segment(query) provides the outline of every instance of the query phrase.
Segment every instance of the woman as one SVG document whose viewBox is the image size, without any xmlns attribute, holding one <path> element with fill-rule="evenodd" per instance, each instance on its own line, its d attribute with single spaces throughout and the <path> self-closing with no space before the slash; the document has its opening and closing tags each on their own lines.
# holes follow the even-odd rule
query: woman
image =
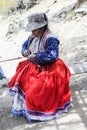
<svg viewBox="0 0 87 130">
<path fill-rule="evenodd" d="M 47 17 L 45 13 L 34 13 L 28 16 L 28 23 L 26 27 L 26 31 L 32 31 L 32 33 L 27 40 L 23 43 L 21 52 L 24 57 L 27 57 L 27 60 L 20 62 L 17 67 L 15 75 L 13 77 L 9 83 L 10 93 L 11 91 L 11 96 L 13 96 L 12 107 L 12 114 L 16 116 L 23 116 L 29 121 L 33 121 L 37 120 L 40 121 L 44 121 L 56 118 L 61 114 L 64 112 L 68 111 L 68 109 L 71 105 L 71 94 L 69 85 L 70 79 L 70 72 L 68 68 L 65 64 L 59 57 L 59 41 L 57 37 L 49 30 Z"/>
</svg>

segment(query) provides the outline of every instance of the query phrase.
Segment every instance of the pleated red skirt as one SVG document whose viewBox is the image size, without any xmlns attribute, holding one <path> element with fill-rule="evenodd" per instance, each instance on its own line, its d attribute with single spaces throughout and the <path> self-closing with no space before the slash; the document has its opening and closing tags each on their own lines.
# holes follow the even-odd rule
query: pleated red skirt
<svg viewBox="0 0 87 130">
<path fill-rule="evenodd" d="M 10 92 L 12 93 L 13 91 L 19 95 L 22 95 L 20 96 L 22 101 L 23 98 L 24 108 L 20 109 L 17 110 L 20 111 L 24 110 L 27 117 L 33 119 L 38 120 L 37 116 L 39 112 L 40 113 L 44 113 L 46 118 L 46 114 L 48 114 L 50 117 L 50 113 L 55 115 L 51 115 L 54 116 L 56 115 L 53 113 L 56 113 L 58 109 L 63 108 L 63 110 L 66 109 L 68 102 L 70 105 L 71 99 L 71 93 L 69 84 L 70 82 L 70 77 L 71 75 L 69 69 L 61 59 L 59 59 L 53 63 L 46 65 L 45 65 L 42 67 L 39 66 L 26 60 L 19 63 L 16 69 L 16 73 L 15 74 L 12 78 L 9 83 Z M 15 111 L 17 112 L 16 108 L 13 105 L 13 113 L 15 114 L 14 110 Z M 19 89 L 16 91 L 14 90 Z M 19 97 L 17 100 L 20 99 Z M 34 119 L 33 117 L 34 115 Z M 15 100 L 14 101 L 15 103 Z M 17 113 L 16 114 L 17 116 Z"/>
</svg>

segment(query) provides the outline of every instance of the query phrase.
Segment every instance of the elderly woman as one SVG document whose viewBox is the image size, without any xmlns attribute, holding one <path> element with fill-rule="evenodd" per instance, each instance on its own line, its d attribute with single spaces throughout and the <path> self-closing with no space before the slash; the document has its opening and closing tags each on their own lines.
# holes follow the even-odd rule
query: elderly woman
<svg viewBox="0 0 87 130">
<path fill-rule="evenodd" d="M 68 68 L 65 64 L 59 57 L 59 39 L 49 30 L 48 25 L 48 21 L 47 17 L 45 13 L 34 13 L 28 16 L 28 23 L 26 27 L 26 31 L 31 31 L 32 33 L 24 43 L 23 43 L 21 52 L 24 57 L 27 57 L 27 60 L 20 62 L 17 67 L 15 75 L 12 78 L 9 83 L 9 87 L 12 98 L 13 96 L 12 107 L 12 114 L 16 116 L 21 116 L 25 117 L 28 121 L 44 121 L 56 118 L 61 114 L 68 111 L 68 110 L 71 106 L 71 94 L 69 85 L 70 79 L 70 72 Z"/>
</svg>

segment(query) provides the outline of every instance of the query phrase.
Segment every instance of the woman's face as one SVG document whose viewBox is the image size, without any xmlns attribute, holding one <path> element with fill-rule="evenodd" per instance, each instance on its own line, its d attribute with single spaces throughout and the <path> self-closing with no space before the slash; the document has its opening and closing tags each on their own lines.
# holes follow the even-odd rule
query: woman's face
<svg viewBox="0 0 87 130">
<path fill-rule="evenodd" d="M 33 30 L 32 33 L 35 37 L 39 37 L 42 33 L 43 32 L 43 28 L 38 28 L 40 29 Z"/>
</svg>

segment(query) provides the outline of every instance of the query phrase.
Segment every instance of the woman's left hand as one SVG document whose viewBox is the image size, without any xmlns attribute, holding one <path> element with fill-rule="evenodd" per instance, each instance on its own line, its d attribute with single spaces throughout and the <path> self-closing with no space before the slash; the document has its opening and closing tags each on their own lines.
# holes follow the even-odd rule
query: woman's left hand
<svg viewBox="0 0 87 130">
<path fill-rule="evenodd" d="M 36 55 L 34 54 L 30 54 L 28 57 L 29 61 L 34 62 L 32 61 L 36 61 L 35 60 Z"/>
</svg>

